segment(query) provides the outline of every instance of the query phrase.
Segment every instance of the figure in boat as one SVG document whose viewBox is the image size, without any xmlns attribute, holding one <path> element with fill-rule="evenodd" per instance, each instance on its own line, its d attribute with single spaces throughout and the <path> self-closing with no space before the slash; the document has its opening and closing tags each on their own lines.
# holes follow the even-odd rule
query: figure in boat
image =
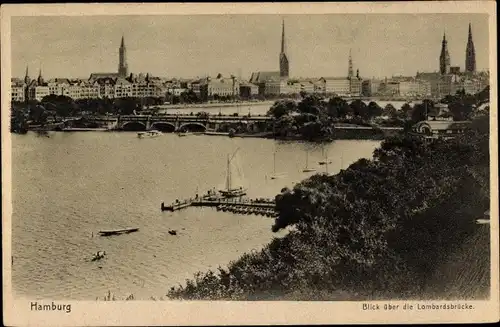
<svg viewBox="0 0 500 327">
<path fill-rule="evenodd" d="M 167 232 L 171 235 L 177 235 L 177 231 L 175 230 L 170 230 Z"/>
</svg>

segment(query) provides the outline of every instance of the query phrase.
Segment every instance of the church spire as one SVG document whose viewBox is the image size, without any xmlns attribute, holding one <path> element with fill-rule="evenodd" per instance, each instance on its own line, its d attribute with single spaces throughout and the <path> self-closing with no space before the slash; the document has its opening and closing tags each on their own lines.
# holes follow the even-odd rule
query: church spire
<svg viewBox="0 0 500 327">
<path fill-rule="evenodd" d="M 476 70 L 475 48 L 474 45 L 472 35 L 471 23 L 469 23 L 468 38 L 466 49 L 466 53 L 465 70 L 467 72 L 475 72 Z"/>
<path fill-rule="evenodd" d="M 29 84 L 30 80 L 28 69 L 28 65 L 27 64 L 25 73 L 24 82 L 27 84 Z"/>
<path fill-rule="evenodd" d="M 124 40 L 124 36 L 122 35 L 121 41 L 121 45 L 119 49 L 119 62 L 118 73 L 120 77 L 125 78 L 128 76 L 128 68 L 126 54 L 126 49 Z"/>
<path fill-rule="evenodd" d="M 38 79 L 37 80 L 37 81 L 39 85 L 43 84 L 44 82 L 42 75 L 42 69 L 40 64 Z"/>
<path fill-rule="evenodd" d="M 281 46 L 281 53 L 285 53 L 285 31 L 284 18 L 282 21 L 282 29 Z"/>
<path fill-rule="evenodd" d="M 352 51 L 350 48 L 349 52 L 348 67 L 348 78 L 352 78 L 353 76 L 353 70 L 352 55 Z"/>
<path fill-rule="evenodd" d="M 441 53 L 439 58 L 440 66 L 440 73 L 444 75 L 445 74 L 449 74 L 450 70 L 450 57 L 447 46 L 447 44 L 446 35 L 444 31 L 443 36 L 442 45 L 441 49 Z"/>
<path fill-rule="evenodd" d="M 285 39 L 285 30 L 284 19 L 282 22 L 282 28 L 281 47 L 281 51 L 279 56 L 280 76 L 281 77 L 289 78 L 289 61 L 286 54 Z"/>
</svg>

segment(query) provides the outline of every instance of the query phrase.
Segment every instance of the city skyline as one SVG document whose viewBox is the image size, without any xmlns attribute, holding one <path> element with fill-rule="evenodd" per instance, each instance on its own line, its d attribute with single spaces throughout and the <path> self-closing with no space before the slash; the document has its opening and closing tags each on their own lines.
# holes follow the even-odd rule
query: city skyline
<svg viewBox="0 0 500 327">
<path fill-rule="evenodd" d="M 351 48 L 354 72 L 359 69 L 361 77 L 366 78 L 400 75 L 413 76 L 418 71 L 438 71 L 442 37 L 445 32 L 452 65 L 464 69 L 469 23 L 471 24 L 476 52 L 477 71 L 487 70 L 489 50 L 488 16 L 484 14 L 361 15 L 357 14 L 342 15 L 331 14 L 327 15 L 252 15 L 154 16 L 20 17 L 12 18 L 12 76 L 22 77 L 28 65 L 31 77 L 37 76 L 40 67 L 45 78 L 57 77 L 86 78 L 93 72 L 116 71 L 119 56 L 118 51 L 123 35 L 127 48 L 128 71 L 134 73 L 149 73 L 164 77 L 192 77 L 208 75 L 214 76 L 218 73 L 240 75 L 246 80 L 253 71 L 278 71 L 283 19 L 286 27 L 286 53 L 290 62 L 290 77 L 347 76 L 349 52 Z"/>
</svg>

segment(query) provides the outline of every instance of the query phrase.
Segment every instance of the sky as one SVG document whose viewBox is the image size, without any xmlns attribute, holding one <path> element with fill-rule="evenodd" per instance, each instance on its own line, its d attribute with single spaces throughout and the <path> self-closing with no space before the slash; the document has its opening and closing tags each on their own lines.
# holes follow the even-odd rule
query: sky
<svg viewBox="0 0 500 327">
<path fill-rule="evenodd" d="M 366 78 L 400 75 L 413 76 L 418 71 L 438 71 L 442 35 L 445 31 L 452 65 L 464 69 L 468 27 L 471 22 L 478 70 L 488 70 L 488 16 L 484 14 L 336 14 L 310 15 L 194 15 L 148 16 L 51 16 L 12 17 L 11 30 L 12 54 L 12 76 L 23 77 L 27 65 L 31 77 L 36 77 L 41 67 L 44 78 L 64 77 L 77 78 L 88 78 L 92 72 L 116 72 L 118 68 L 118 51 L 122 34 L 125 38 L 129 73 L 147 73 L 163 77 L 179 77 L 214 76 L 218 73 L 228 76 L 232 74 L 248 79 L 253 71 L 279 71 L 279 59 L 282 19 L 285 23 L 286 50 L 290 63 L 290 75 L 296 77 L 347 76 L 348 56 L 351 48 L 354 70 L 359 69 L 361 77 Z"/>
</svg>

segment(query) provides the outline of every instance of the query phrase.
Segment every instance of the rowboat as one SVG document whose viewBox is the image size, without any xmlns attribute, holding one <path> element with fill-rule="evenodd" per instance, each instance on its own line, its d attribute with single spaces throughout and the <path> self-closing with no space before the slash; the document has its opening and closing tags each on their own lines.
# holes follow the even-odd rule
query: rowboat
<svg viewBox="0 0 500 327">
<path fill-rule="evenodd" d="M 150 130 L 152 131 L 140 132 L 137 134 L 139 138 L 152 138 L 157 137 L 162 135 L 163 134 L 159 131 L 155 130 Z"/>
<path fill-rule="evenodd" d="M 98 233 L 102 236 L 107 236 L 116 235 L 127 234 L 138 231 L 140 229 L 138 228 L 130 228 L 128 229 L 109 230 L 99 231 Z"/>
</svg>

